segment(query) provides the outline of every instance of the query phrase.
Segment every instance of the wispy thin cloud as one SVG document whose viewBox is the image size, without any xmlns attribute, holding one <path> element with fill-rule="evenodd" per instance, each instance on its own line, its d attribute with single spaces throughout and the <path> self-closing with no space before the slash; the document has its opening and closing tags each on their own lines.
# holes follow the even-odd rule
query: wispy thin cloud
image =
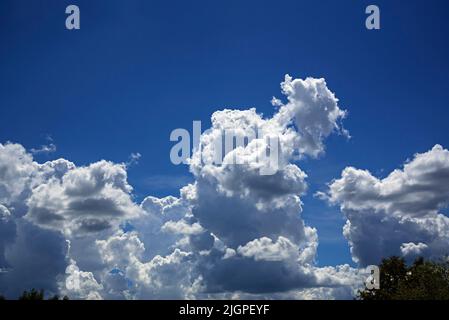
<svg viewBox="0 0 449 320">
<path fill-rule="evenodd" d="M 132 154 L 128 157 L 128 161 L 124 164 L 128 167 L 130 167 L 134 165 L 138 164 L 139 161 L 141 157 L 141 154 L 137 152 L 138 153 L 130 153 Z"/>
<path fill-rule="evenodd" d="M 45 145 L 41 145 L 40 148 L 31 148 L 30 151 L 33 155 L 42 154 L 47 154 L 56 152 L 57 148 L 55 144 L 53 143 L 52 143 Z"/>
</svg>

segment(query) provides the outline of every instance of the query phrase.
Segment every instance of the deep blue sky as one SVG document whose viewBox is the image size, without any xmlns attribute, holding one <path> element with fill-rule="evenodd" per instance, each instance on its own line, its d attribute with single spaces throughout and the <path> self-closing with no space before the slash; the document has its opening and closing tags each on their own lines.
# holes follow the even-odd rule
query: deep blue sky
<svg viewBox="0 0 449 320">
<path fill-rule="evenodd" d="M 285 73 L 298 77 L 324 77 L 339 99 L 341 107 L 350 111 L 345 124 L 353 139 L 334 136 L 327 141 L 327 153 L 319 160 L 307 160 L 298 164 L 309 174 L 310 192 L 304 199 L 305 207 L 303 215 L 307 223 L 318 228 L 320 239 L 318 261 L 319 265 L 351 263 L 348 247 L 341 233 L 343 222 L 338 211 L 313 198 L 313 192 L 325 189 L 325 183 L 338 176 L 347 164 L 363 168 L 383 177 L 417 152 L 426 151 L 437 143 L 449 148 L 448 120 L 449 116 L 449 4 L 448 0 L 412 1 L 353 1 L 260 1 L 228 0 L 224 1 L 48 0 L 43 1 L 1 0 L 0 8 L 0 142 L 13 141 L 32 149 L 48 142 L 44 138 L 50 134 L 58 148 L 55 154 L 36 156 L 40 162 L 61 156 L 81 165 L 104 159 L 120 162 L 126 160 L 131 152 L 141 152 L 141 163 L 129 169 L 129 178 L 138 200 L 147 195 L 177 195 L 178 187 L 191 179 L 186 166 L 172 166 L 169 157 L 170 148 L 169 133 L 176 128 L 191 128 L 193 120 L 202 120 L 206 126 L 213 111 L 227 107 L 245 108 L 253 106 L 266 115 L 272 115 L 273 109 L 269 102 L 273 95 L 281 98 L 279 85 Z M 81 31 L 65 30 L 65 6 L 76 3 L 81 9 Z M 365 30 L 365 6 L 376 3 L 381 9 L 381 31 Z"/>
</svg>

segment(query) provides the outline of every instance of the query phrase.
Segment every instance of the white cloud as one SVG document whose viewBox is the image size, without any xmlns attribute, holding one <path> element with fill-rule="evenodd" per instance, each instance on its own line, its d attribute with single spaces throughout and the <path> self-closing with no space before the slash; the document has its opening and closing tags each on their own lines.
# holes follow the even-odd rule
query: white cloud
<svg viewBox="0 0 449 320">
<path fill-rule="evenodd" d="M 5 221 L 6 221 L 10 218 L 11 214 L 8 209 L 4 206 L 0 204 L 0 220 Z"/>
<path fill-rule="evenodd" d="M 38 154 L 46 154 L 56 152 L 56 145 L 52 143 L 51 143 L 47 145 L 42 145 L 40 148 L 36 149 L 34 148 L 30 149 L 30 152 L 35 155 Z"/>
<path fill-rule="evenodd" d="M 281 261 L 291 259 L 295 261 L 299 258 L 299 250 L 298 246 L 294 245 L 290 240 L 284 237 L 280 236 L 274 243 L 270 238 L 264 237 L 248 242 L 246 245 L 238 247 L 237 252 L 241 255 L 245 257 L 253 257 L 256 261 L 260 260 L 269 261 Z"/>
<path fill-rule="evenodd" d="M 131 153 L 126 164 L 127 167 L 130 167 L 138 164 L 141 157 L 141 154 L 137 152 L 138 153 Z"/>
<path fill-rule="evenodd" d="M 432 258 L 436 258 L 449 254 L 449 218 L 438 211 L 448 206 L 449 192 L 449 151 L 436 144 L 430 151 L 415 155 L 414 159 L 404 165 L 403 169 L 395 170 L 383 179 L 376 178 L 370 172 L 349 167 L 344 170 L 340 179 L 334 180 L 329 186 L 328 192 L 320 195 L 332 204 L 338 204 L 347 220 L 344 230 L 345 237 L 349 240 L 354 260 L 363 265 L 379 263 L 380 259 L 393 255 L 399 255 L 403 254 L 410 258 L 419 255 Z"/>
<path fill-rule="evenodd" d="M 60 178 L 53 177 L 35 188 L 27 202 L 29 210 L 25 218 L 44 228 L 50 228 L 61 231 L 69 236 L 80 236 L 87 233 L 96 232 L 111 228 L 117 228 L 120 221 L 139 216 L 140 208 L 132 201 L 131 194 L 132 188 L 127 182 L 127 174 L 124 165 L 116 164 L 105 161 L 101 161 L 85 167 L 71 168 Z"/>
<path fill-rule="evenodd" d="M 157 255 L 150 261 L 145 263 L 135 258 L 127 267 L 126 274 L 135 281 L 132 289 L 135 293 L 135 298 L 179 299 L 186 298 L 187 293 L 192 284 L 191 278 L 193 274 L 190 261 L 191 254 L 177 249 L 175 249 L 170 255 L 164 256 Z"/>
<path fill-rule="evenodd" d="M 290 76 L 286 75 L 284 80 L 281 84 L 283 94 L 287 96 L 288 102 L 282 106 L 278 114 L 275 115 L 274 119 L 283 124 L 289 123 L 293 120 L 298 130 L 298 136 L 294 146 L 302 153 L 316 157 L 325 150 L 323 140 L 335 131 L 343 134 L 349 137 L 349 134 L 338 122 L 346 116 L 346 111 L 339 108 L 338 104 L 338 100 L 335 96 L 328 88 L 325 79 L 305 78 L 307 79 L 294 79 Z M 276 105 L 280 105 L 280 100 L 276 99 L 274 101 Z"/>
<path fill-rule="evenodd" d="M 191 214 L 203 228 L 213 235 L 222 248 L 211 249 L 210 255 L 203 256 L 199 264 L 206 293 L 218 290 L 256 292 L 284 291 L 315 285 L 317 280 L 313 267 L 318 241 L 316 230 L 306 226 L 301 218 L 302 204 L 300 196 L 307 191 L 306 174 L 292 161 L 306 155 L 316 157 L 324 151 L 324 139 L 334 132 L 343 132 L 338 123 L 346 114 L 338 106 L 338 100 L 327 87 L 324 79 L 294 79 L 287 75 L 281 87 L 289 102 L 283 105 L 278 98 L 272 101 L 280 109 L 270 118 L 264 118 L 253 109 L 216 111 L 211 118 L 212 127 L 200 136 L 201 149 L 194 153 L 190 162 L 190 168 L 196 182 L 182 189 L 182 198 L 191 205 Z M 263 155 L 269 137 L 277 137 L 279 141 L 278 170 L 274 175 L 261 175 L 261 169 L 272 164 Z M 213 161 L 222 150 L 223 132 L 236 136 L 236 140 L 245 141 L 245 137 L 250 137 L 247 142 L 223 155 L 223 162 Z"/>
<path fill-rule="evenodd" d="M 195 235 L 203 233 L 204 231 L 200 224 L 196 223 L 190 224 L 183 220 L 180 220 L 175 222 L 173 221 L 169 221 L 165 223 L 162 227 L 162 231 L 176 233 L 174 234 L 191 235 Z"/>
<path fill-rule="evenodd" d="M 414 257 L 423 255 L 425 250 L 429 247 L 425 243 L 420 243 L 416 244 L 412 242 L 408 243 L 403 243 L 400 248 L 401 252 L 404 257 L 410 256 L 414 256 Z"/>
<path fill-rule="evenodd" d="M 64 295 L 68 295 L 73 299 L 96 300 L 101 300 L 103 299 L 100 292 L 103 290 L 103 286 L 97 282 L 94 276 L 91 272 L 81 271 L 74 260 L 71 260 L 69 265 L 67 266 L 66 271 L 67 276 L 64 282 L 59 285 L 61 286 L 60 290 Z"/>
<path fill-rule="evenodd" d="M 118 231 L 116 234 L 105 240 L 97 240 L 95 244 L 99 247 L 99 251 L 104 263 L 108 265 L 110 269 L 116 269 L 124 270 L 133 259 L 142 257 L 142 255 L 145 250 L 145 246 L 140 240 L 137 233 L 131 232 L 126 233 L 122 231 Z"/>
<path fill-rule="evenodd" d="M 18 201 L 19 202 L 23 201 L 26 196 L 24 194 L 32 183 L 33 176 L 35 175 L 38 170 L 38 164 L 34 162 L 31 155 L 27 153 L 25 149 L 20 144 L 14 144 L 8 143 L 4 145 L 0 144 L 0 203 L 6 206 L 11 206 L 13 210 Z"/>
</svg>

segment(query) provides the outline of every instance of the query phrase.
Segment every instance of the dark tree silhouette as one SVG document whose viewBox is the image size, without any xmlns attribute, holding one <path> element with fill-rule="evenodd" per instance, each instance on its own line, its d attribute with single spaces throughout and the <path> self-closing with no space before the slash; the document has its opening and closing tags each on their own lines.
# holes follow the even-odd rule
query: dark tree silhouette
<svg viewBox="0 0 449 320">
<path fill-rule="evenodd" d="M 44 290 L 39 290 L 39 291 L 33 288 L 29 291 L 24 291 L 20 297 L 19 296 L 18 300 L 45 300 L 44 297 Z M 65 295 L 61 299 L 60 296 L 55 294 L 56 295 L 51 296 L 48 300 L 69 300 L 69 297 Z M 6 300 L 5 296 L 0 295 L 0 300 Z"/>
<path fill-rule="evenodd" d="M 392 257 L 383 260 L 380 266 L 380 289 L 376 290 L 370 290 L 366 289 L 358 292 L 358 299 L 363 300 L 449 300 L 449 262 L 443 262 L 426 261 L 421 258 L 417 259 L 411 266 L 407 266 L 403 258 L 396 257 Z"/>
<path fill-rule="evenodd" d="M 44 300 L 44 292 L 42 289 L 38 291 L 34 288 L 29 291 L 24 291 L 22 295 L 19 298 L 19 300 Z"/>
</svg>

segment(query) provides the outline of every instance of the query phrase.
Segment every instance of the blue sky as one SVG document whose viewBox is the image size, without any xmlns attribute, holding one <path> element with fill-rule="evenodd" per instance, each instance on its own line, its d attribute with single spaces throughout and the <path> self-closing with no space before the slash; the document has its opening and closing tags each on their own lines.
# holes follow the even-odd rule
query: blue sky
<svg viewBox="0 0 449 320">
<path fill-rule="evenodd" d="M 344 122 L 352 137 L 332 136 L 326 141 L 326 154 L 318 160 L 306 159 L 298 165 L 309 174 L 309 191 L 306 197 L 303 215 L 306 223 L 317 228 L 320 239 L 318 265 L 332 265 L 351 262 L 348 246 L 341 233 L 343 221 L 338 210 L 313 197 L 316 191 L 321 190 L 348 165 L 368 169 L 378 177 L 383 177 L 417 152 L 428 151 L 436 142 L 447 148 L 449 144 L 447 125 L 449 98 L 449 27 L 447 20 L 449 5 L 447 1 L 250 1 L 31 1 L 14 0 L 0 2 L 0 143 L 8 141 L 19 142 L 29 149 L 49 142 L 45 138 L 50 135 L 57 146 L 56 153 L 35 156 L 40 161 L 63 157 L 81 165 L 104 159 L 121 162 L 134 152 L 142 153 L 141 161 L 128 171 L 130 183 L 138 200 L 148 195 L 177 195 L 179 187 L 191 180 L 187 166 L 174 166 L 170 161 L 170 132 L 176 128 L 191 128 L 193 120 L 200 120 L 207 125 L 213 112 L 220 109 L 253 107 L 268 116 L 275 111 L 270 103 L 272 96 L 281 97 L 279 84 L 287 72 L 295 77 L 325 77 L 329 88 L 340 98 L 340 106 L 350 112 Z M 368 31 L 365 27 L 365 7 L 373 2 L 381 8 L 381 31 Z M 76 3 L 81 9 L 81 31 L 65 30 L 65 6 Z"/>
</svg>

